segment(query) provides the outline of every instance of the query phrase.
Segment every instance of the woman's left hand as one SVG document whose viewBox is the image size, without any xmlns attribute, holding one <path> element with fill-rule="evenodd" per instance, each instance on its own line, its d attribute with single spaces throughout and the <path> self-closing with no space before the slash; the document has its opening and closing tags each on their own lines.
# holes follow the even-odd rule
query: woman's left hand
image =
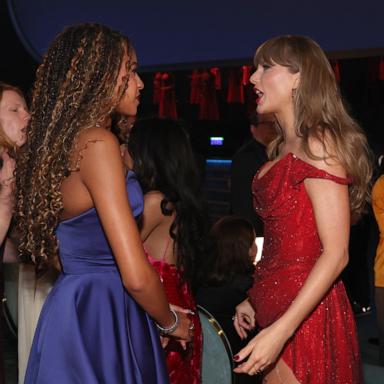
<svg viewBox="0 0 384 384">
<path fill-rule="evenodd" d="M 240 373 L 245 373 L 250 375 L 259 374 L 276 361 L 284 346 L 289 337 L 287 336 L 285 332 L 274 323 L 261 331 L 247 344 L 247 346 L 240 350 L 234 358 L 236 363 L 243 362 L 235 368 L 233 372 Z M 246 361 L 242 362 L 242 361 L 248 357 Z"/>
<path fill-rule="evenodd" d="M 183 313 L 187 315 L 193 315 L 195 314 L 192 310 L 188 309 L 172 304 L 170 304 L 170 308 L 180 313 Z M 162 348 L 166 348 L 172 336 L 164 336 L 160 335 L 160 337 Z M 177 340 L 184 350 L 186 350 L 188 342 L 184 340 Z M 190 327 L 191 332 L 193 332 L 193 328 Z M 192 324 L 192 319 L 191 321 L 191 326 Z"/>
</svg>

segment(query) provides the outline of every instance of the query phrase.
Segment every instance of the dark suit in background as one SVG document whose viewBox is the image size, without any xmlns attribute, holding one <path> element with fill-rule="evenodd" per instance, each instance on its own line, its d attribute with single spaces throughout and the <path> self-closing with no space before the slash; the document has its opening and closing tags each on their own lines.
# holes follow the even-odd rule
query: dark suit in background
<svg viewBox="0 0 384 384">
<path fill-rule="evenodd" d="M 257 236 L 263 236 L 263 224 L 260 218 L 255 212 L 253 207 L 252 186 L 253 177 L 261 166 L 268 161 L 266 153 L 266 149 L 264 145 L 253 139 L 238 150 L 232 159 L 231 174 L 231 207 L 232 213 L 248 219 L 253 223 Z"/>
<path fill-rule="evenodd" d="M 242 217 L 251 221 L 254 226 L 257 236 L 263 236 L 263 224 L 261 219 L 255 212 L 253 207 L 252 184 L 254 176 L 261 166 L 268 161 L 266 150 L 266 146 L 276 137 L 275 122 L 275 118 L 273 114 L 258 114 L 255 112 L 249 116 L 250 130 L 253 139 L 241 147 L 235 154 L 232 160 L 231 173 L 231 209 L 232 213 Z"/>
</svg>

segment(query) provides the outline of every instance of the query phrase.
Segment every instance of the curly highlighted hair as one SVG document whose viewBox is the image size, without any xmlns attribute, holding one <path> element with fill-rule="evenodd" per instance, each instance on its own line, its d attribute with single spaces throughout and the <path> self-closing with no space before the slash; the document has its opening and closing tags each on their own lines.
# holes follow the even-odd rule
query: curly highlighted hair
<svg viewBox="0 0 384 384">
<path fill-rule="evenodd" d="M 101 25 L 95 24 L 83 24 L 69 27 L 56 37 L 48 49 L 38 70 L 33 90 L 31 108 L 31 118 L 27 131 L 27 141 L 21 153 L 16 173 L 17 221 L 21 239 L 19 250 L 23 260 L 35 262 L 37 274 L 44 272 L 57 256 L 58 246 L 55 232 L 63 206 L 60 188 L 63 180 L 69 173 L 71 155 L 76 147 L 76 138 L 81 131 L 96 126 L 114 111 L 128 84 L 128 75 L 124 80 L 121 86 L 116 90 L 118 76 L 124 57 L 128 54 L 127 71 L 131 65 L 132 49 L 128 39 L 119 33 Z"/>
<path fill-rule="evenodd" d="M 346 170 L 347 174 L 353 181 L 349 189 L 351 213 L 357 218 L 362 212 L 366 202 L 369 198 L 368 189 L 372 175 L 372 162 L 371 155 L 364 132 L 348 113 L 345 107 L 330 63 L 320 46 L 310 38 L 303 36 L 284 35 L 269 39 L 257 49 L 254 60 L 255 65 L 272 65 L 277 64 L 287 67 L 291 73 L 300 73 L 300 83 L 293 96 L 296 134 L 303 139 L 303 149 L 308 156 L 313 159 L 318 159 L 311 151 L 309 147 L 309 139 L 314 138 L 323 144 L 326 154 L 328 149 L 326 144 L 330 144 L 334 152 L 327 157 L 335 157 Z M 277 125 L 277 137 L 270 145 L 268 149 L 269 155 L 273 160 L 278 154 L 279 146 L 284 140 L 282 129 Z"/>
</svg>

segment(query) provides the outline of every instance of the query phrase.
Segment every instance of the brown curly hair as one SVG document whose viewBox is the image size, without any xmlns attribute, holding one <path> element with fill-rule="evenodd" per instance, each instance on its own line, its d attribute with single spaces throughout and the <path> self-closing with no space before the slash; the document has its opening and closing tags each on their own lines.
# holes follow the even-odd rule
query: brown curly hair
<svg viewBox="0 0 384 384">
<path fill-rule="evenodd" d="M 358 124 L 348 113 L 345 107 L 330 63 L 320 46 L 310 38 L 303 36 L 284 35 L 269 39 L 257 49 L 254 60 L 255 65 L 270 65 L 277 64 L 287 67 L 291 73 L 300 73 L 300 83 L 293 96 L 296 134 L 303 139 L 303 150 L 310 158 L 320 160 L 309 148 L 309 139 L 314 138 L 320 141 L 329 157 L 335 157 L 346 170 L 347 174 L 353 181 L 349 188 L 351 214 L 356 218 L 361 214 L 369 197 L 369 187 L 372 175 L 372 160 L 365 134 Z M 277 157 L 280 145 L 285 140 L 281 128 L 277 124 L 277 138 L 268 146 L 268 154 L 272 159 Z M 332 156 L 327 150 L 327 140 L 336 153 Z"/>
<path fill-rule="evenodd" d="M 21 239 L 19 250 L 22 260 L 35 262 L 37 275 L 43 273 L 54 261 L 59 250 L 55 233 L 63 207 L 60 189 L 63 179 L 69 174 L 71 155 L 76 147 L 76 138 L 81 131 L 96 126 L 112 113 L 127 88 L 129 75 L 126 77 L 116 93 L 117 78 L 125 55 L 128 54 L 127 70 L 129 71 L 132 54 L 132 49 L 128 39 L 119 33 L 101 25 L 95 24 L 83 24 L 69 27 L 56 37 L 44 57 L 42 65 L 38 69 L 32 95 L 31 118 L 27 133 L 27 141 L 21 153 L 16 173 L 17 223 Z"/>
</svg>

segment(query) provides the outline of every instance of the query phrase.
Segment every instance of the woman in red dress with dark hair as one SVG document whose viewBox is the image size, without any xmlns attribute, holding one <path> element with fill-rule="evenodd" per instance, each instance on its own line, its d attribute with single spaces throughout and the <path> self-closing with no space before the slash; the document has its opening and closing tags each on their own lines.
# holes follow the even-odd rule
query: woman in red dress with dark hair
<svg viewBox="0 0 384 384">
<path fill-rule="evenodd" d="M 205 256 L 205 243 L 206 227 L 205 214 L 200 196 L 200 178 L 186 130 L 180 122 L 170 119 L 148 118 L 137 121 L 130 132 L 125 159 L 127 167 L 134 171 L 144 193 L 144 208 L 140 228 L 141 237 L 149 260 L 160 276 L 169 302 L 184 309 L 190 310 L 189 317 L 192 322 L 191 329 L 193 333 L 191 343 L 183 345 L 175 340 L 163 340 L 169 378 L 171 384 L 201 384 L 202 348 L 202 331 L 193 294 L 191 289 L 201 258 Z"/>
<path fill-rule="evenodd" d="M 250 298 L 237 307 L 234 325 L 242 337 L 257 323 L 262 330 L 233 358 L 239 363 L 235 372 L 263 375 L 263 383 L 306 384 L 356 384 L 362 382 L 361 365 L 353 315 L 339 275 L 348 262 L 348 248 L 350 216 L 358 217 L 364 207 L 371 171 L 369 152 L 364 134 L 344 108 L 331 66 L 320 47 L 309 38 L 298 36 L 281 36 L 269 40 L 257 50 L 255 58 L 256 70 L 250 79 L 257 95 L 257 113 L 275 113 L 278 137 L 269 148 L 270 161 L 256 174 L 253 184 L 254 204 L 265 225 L 264 253 L 256 268 L 253 286 L 248 293 Z"/>
</svg>

